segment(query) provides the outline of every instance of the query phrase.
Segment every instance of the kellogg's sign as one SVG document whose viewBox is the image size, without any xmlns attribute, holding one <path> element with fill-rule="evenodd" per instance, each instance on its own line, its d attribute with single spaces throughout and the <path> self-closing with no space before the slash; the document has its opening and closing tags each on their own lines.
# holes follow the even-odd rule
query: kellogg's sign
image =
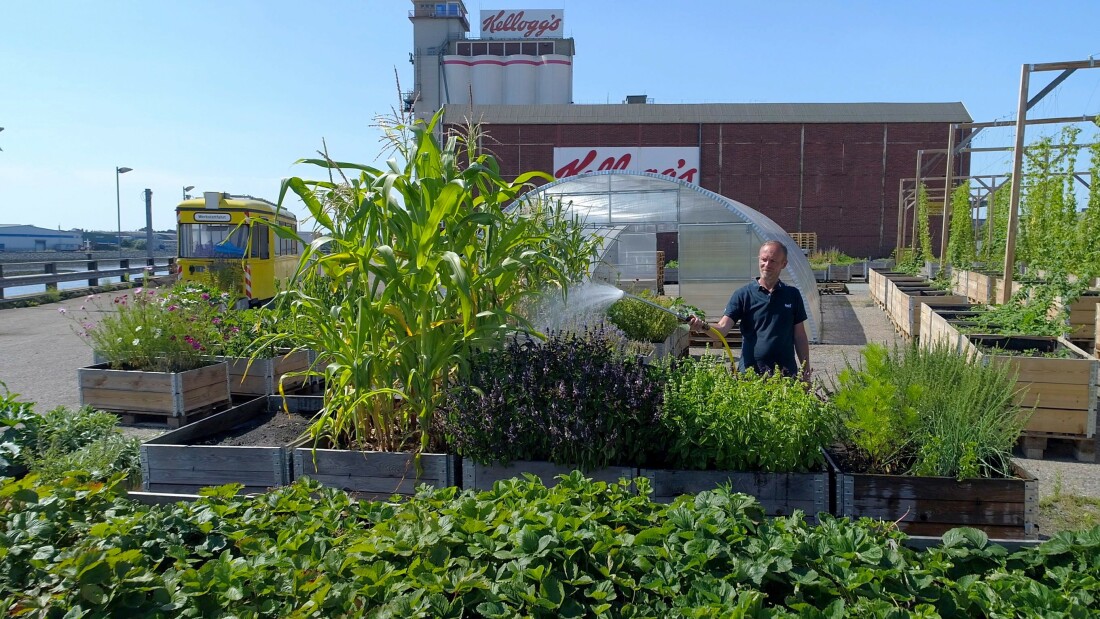
<svg viewBox="0 0 1100 619">
<path fill-rule="evenodd" d="M 481 39 L 558 38 L 563 38 L 563 10 L 481 10 Z"/>
<path fill-rule="evenodd" d="M 608 170 L 624 170 L 636 172 L 649 172 L 668 176 L 696 184 L 699 166 L 699 147 L 563 147 L 554 149 L 554 178 L 562 178 L 579 174 Z"/>
</svg>

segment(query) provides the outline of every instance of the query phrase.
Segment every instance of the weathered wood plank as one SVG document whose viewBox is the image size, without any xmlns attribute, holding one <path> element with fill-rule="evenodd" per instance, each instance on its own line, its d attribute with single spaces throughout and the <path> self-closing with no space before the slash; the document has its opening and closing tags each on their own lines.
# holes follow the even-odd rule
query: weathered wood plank
<svg viewBox="0 0 1100 619">
<path fill-rule="evenodd" d="M 1024 431 L 1031 432 L 1040 432 L 1060 434 L 1067 434 L 1087 436 L 1089 413 L 1085 410 L 1052 409 L 1036 408 Z"/>
<path fill-rule="evenodd" d="M 189 389 L 185 389 L 183 393 L 183 406 L 185 412 L 201 408 L 205 406 L 231 401 L 231 396 L 228 385 L 224 376 L 222 381 L 196 388 Z"/>
<path fill-rule="evenodd" d="M 267 410 L 268 404 L 266 398 L 257 398 L 213 415 L 201 421 L 180 428 L 148 440 L 143 444 L 150 445 L 188 445 L 201 438 L 221 433 L 231 429 Z"/>
<path fill-rule="evenodd" d="M 150 469 L 148 490 L 152 491 L 152 487 L 157 484 L 173 484 L 179 486 L 190 486 L 196 489 L 200 487 L 215 486 L 230 483 L 242 483 L 249 486 L 256 486 L 268 488 L 278 486 L 283 484 L 282 480 L 276 477 L 273 470 L 263 471 L 242 471 L 220 470 Z"/>
<path fill-rule="evenodd" d="M 197 491 L 196 486 L 192 484 L 151 484 L 145 491 L 156 494 L 175 494 L 194 495 Z M 266 486 L 244 486 L 237 494 L 261 494 L 267 492 L 270 488 Z M 210 486 L 200 486 L 204 488 Z"/>
<path fill-rule="evenodd" d="M 984 501 L 1002 503 L 1023 502 L 1021 479 L 972 479 L 956 480 L 951 478 L 857 474 L 853 478 L 853 486 L 854 496 L 864 499 L 871 497 L 888 497 L 907 500 L 955 500 L 964 501 L 979 495 Z"/>
<path fill-rule="evenodd" d="M 1026 390 L 1019 393 L 1016 400 L 1021 406 L 1030 407 L 1036 406 L 1044 408 L 1059 409 L 1077 409 L 1087 413 L 1095 401 L 1095 396 L 1090 396 L 1090 389 L 1088 384 L 1060 384 L 1018 381 L 1019 387 Z"/>
<path fill-rule="evenodd" d="M 172 416 L 175 411 L 175 399 L 172 393 L 156 393 L 110 389 L 82 388 L 80 392 L 81 396 L 81 404 L 102 410 L 116 412 L 134 412 Z"/>
<path fill-rule="evenodd" d="M 417 487 L 423 484 L 427 484 L 436 487 L 443 487 L 447 485 L 436 478 L 414 478 L 375 477 L 359 475 L 333 475 L 313 472 L 306 475 L 323 485 L 338 488 L 350 492 L 364 492 L 385 496 L 396 494 L 409 496 L 415 494 Z"/>
<path fill-rule="evenodd" d="M 108 369 L 106 363 L 95 366 L 78 369 L 79 384 L 81 388 L 132 391 L 172 391 L 172 374 L 163 372 L 145 372 L 114 370 Z"/>
<path fill-rule="evenodd" d="M 899 528 L 909 535 L 941 536 L 948 531 L 963 525 L 955 525 L 940 523 L 904 522 Z M 979 527 L 991 539 L 1019 540 L 1024 539 L 1032 539 L 1036 536 L 1027 534 L 1021 527 L 1013 526 L 1003 526 L 984 524 Z"/>
<path fill-rule="evenodd" d="M 575 468 L 539 461 L 528 461 L 516 462 L 509 465 L 481 465 L 465 457 L 462 462 L 463 482 L 462 487 L 483 490 L 491 489 L 496 481 L 514 478 L 522 478 L 525 473 L 534 474 L 547 488 L 558 484 L 557 476 L 570 474 Z M 596 481 L 615 483 L 622 479 L 632 480 L 636 473 L 635 469 L 626 467 L 609 467 L 584 473 L 585 476 Z"/>
<path fill-rule="evenodd" d="M 150 467 L 159 469 L 213 471 L 262 471 L 270 473 L 275 467 L 275 458 L 285 461 L 281 456 L 281 449 L 274 447 L 169 445 L 155 445 L 145 444 L 143 446 L 151 462 Z"/>
<path fill-rule="evenodd" d="M 411 478 L 416 475 L 416 467 L 411 454 L 407 453 L 366 452 L 346 450 L 316 449 L 316 460 L 313 449 L 299 448 L 293 451 L 296 469 L 300 460 L 302 472 L 308 475 L 320 474 L 340 476 L 345 475 L 363 475 L 396 479 Z M 429 479 L 446 479 L 448 469 L 444 454 L 423 454 L 421 458 L 422 478 Z"/>
<path fill-rule="evenodd" d="M 877 496 L 873 497 L 857 498 L 855 502 L 862 516 L 889 521 L 920 522 L 934 522 L 962 526 L 974 524 L 984 524 L 1014 526 L 1023 526 L 1026 520 L 1025 507 L 1021 496 L 1021 502 L 996 502 L 986 501 L 975 498 L 969 501 L 960 500 L 956 501 L 916 500 L 892 497 Z"/>
<path fill-rule="evenodd" d="M 218 363 L 179 373 L 181 388 L 185 393 L 192 390 L 197 390 L 212 385 L 223 383 L 227 380 L 228 376 L 227 365 L 219 361 Z"/>
</svg>

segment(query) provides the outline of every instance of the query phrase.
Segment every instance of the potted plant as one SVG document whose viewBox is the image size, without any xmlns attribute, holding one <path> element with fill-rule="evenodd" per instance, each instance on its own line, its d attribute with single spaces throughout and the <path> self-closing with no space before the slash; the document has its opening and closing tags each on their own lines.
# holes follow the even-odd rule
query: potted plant
<svg viewBox="0 0 1100 619">
<path fill-rule="evenodd" d="M 639 471 L 639 475 L 650 479 L 655 501 L 668 502 L 681 494 L 696 493 L 726 485 L 757 498 L 770 516 L 789 515 L 800 509 L 811 518 L 830 509 L 830 483 L 822 449 L 833 442 L 838 432 L 837 416 L 831 404 L 813 394 L 800 380 L 779 376 L 759 376 L 752 372 L 736 374 L 712 355 L 697 360 L 687 359 L 663 367 L 665 384 L 660 436 L 667 437 L 648 468 Z"/>
<path fill-rule="evenodd" d="M 670 311 L 663 311 L 644 301 L 670 308 L 682 303 L 682 299 L 656 296 L 645 290 L 638 294 L 643 300 L 629 297 L 625 297 L 617 301 L 608 308 L 607 315 L 609 321 L 624 332 L 631 340 L 654 344 L 654 352 L 650 358 L 659 359 L 666 356 L 679 357 L 687 353 L 690 335 L 687 325 L 680 323 L 675 314 Z"/>
<path fill-rule="evenodd" d="M 498 346 L 510 332 L 531 328 L 517 310 L 523 302 L 548 287 L 561 294 L 588 269 L 595 245 L 557 206 L 531 201 L 506 210 L 533 179 L 553 180 L 543 173 L 529 173 L 509 182 L 500 177 L 496 160 L 480 151 L 477 126 L 462 135 L 449 135 L 443 144 L 435 137 L 439 115 L 429 123 L 384 122 L 397 156 L 381 169 L 323 158 L 302 161 L 324 169 L 326 180 L 286 179 L 280 193 L 280 205 L 292 192 L 302 200 L 317 226 L 316 237 L 306 242 L 296 231 L 274 225 L 277 233 L 306 245 L 295 274 L 272 308 L 278 320 L 294 318 L 300 327 L 294 337 L 280 332 L 259 337 L 259 344 L 314 349 L 324 361 L 313 364 L 306 372 L 324 378 L 324 405 L 312 424 L 310 439 L 293 452 L 295 473 L 368 494 L 412 493 L 417 484 L 449 485 L 454 483 L 455 463 L 452 455 L 432 452 L 443 445 L 430 426 L 433 415 L 451 383 L 461 375 L 474 351 Z"/>
<path fill-rule="evenodd" d="M 259 396 L 294 392 L 308 383 L 305 373 L 311 363 L 311 351 L 304 349 L 294 350 L 293 338 L 284 347 L 278 348 L 264 342 L 264 335 L 284 331 L 293 336 L 294 320 L 278 320 L 272 312 L 261 309 L 245 309 L 226 312 L 221 316 L 214 318 L 222 337 L 218 359 L 225 361 L 228 366 L 230 390 L 234 396 Z"/>
<path fill-rule="evenodd" d="M 613 481 L 634 476 L 634 466 L 643 465 L 652 449 L 663 442 L 658 423 L 662 388 L 657 369 L 644 364 L 635 356 L 625 355 L 605 331 L 587 331 L 579 333 L 553 332 L 546 341 L 518 337 L 500 350 L 484 351 L 472 359 L 469 372 L 440 406 L 437 422 L 455 452 L 463 457 L 463 487 L 488 489 L 497 481 L 530 472 L 551 486 L 557 475 L 579 469 L 594 479 Z"/>
<path fill-rule="evenodd" d="M 219 337 L 212 321 L 221 300 L 208 293 L 184 286 L 160 295 L 156 290 L 138 288 L 110 299 L 114 312 L 107 312 L 96 322 L 86 314 L 78 318 L 78 333 L 86 339 L 102 362 L 78 370 L 81 404 L 116 413 L 164 417 L 171 428 L 188 423 L 190 415 L 211 410 L 230 401 L 227 365 L 211 358 Z M 96 305 L 104 303 L 100 297 L 91 294 L 87 302 Z"/>
<path fill-rule="evenodd" d="M 1029 417 L 1014 403 L 1015 381 L 1006 366 L 973 363 L 945 346 L 923 348 L 912 345 L 890 349 L 874 344 L 862 349 L 863 364 L 846 368 L 839 377 L 833 399 L 844 419 L 844 439 L 826 453 L 834 473 L 838 516 L 869 517 L 895 523 L 902 530 L 913 535 L 940 535 L 952 527 L 967 526 L 978 528 L 996 538 L 1036 538 L 1037 490 L 1035 478 L 1012 462 L 1011 452 Z"/>
</svg>

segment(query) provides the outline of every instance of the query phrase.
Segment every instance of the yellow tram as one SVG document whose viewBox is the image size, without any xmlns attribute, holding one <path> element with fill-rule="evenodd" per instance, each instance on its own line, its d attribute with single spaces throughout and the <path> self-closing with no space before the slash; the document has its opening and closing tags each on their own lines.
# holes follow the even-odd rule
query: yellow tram
<svg viewBox="0 0 1100 619">
<path fill-rule="evenodd" d="M 267 223 L 272 222 L 296 230 L 297 222 L 293 214 L 268 201 L 250 196 L 241 196 L 218 192 L 206 192 L 203 196 L 181 202 L 176 209 L 178 233 L 178 267 L 181 281 L 197 281 L 209 283 L 237 295 L 253 307 L 275 296 L 277 280 L 286 280 L 292 275 L 298 263 L 301 248 L 295 239 L 278 237 Z"/>
</svg>

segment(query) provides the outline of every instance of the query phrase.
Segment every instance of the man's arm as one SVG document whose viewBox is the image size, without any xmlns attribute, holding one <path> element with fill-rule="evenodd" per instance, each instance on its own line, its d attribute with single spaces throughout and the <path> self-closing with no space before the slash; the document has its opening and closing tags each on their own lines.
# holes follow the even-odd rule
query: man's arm
<svg viewBox="0 0 1100 619">
<path fill-rule="evenodd" d="M 799 322 L 794 327 L 794 331 L 793 335 L 795 350 L 801 370 L 801 375 L 802 379 L 808 382 L 812 373 L 809 356 L 809 344 L 804 322 Z"/>
</svg>

